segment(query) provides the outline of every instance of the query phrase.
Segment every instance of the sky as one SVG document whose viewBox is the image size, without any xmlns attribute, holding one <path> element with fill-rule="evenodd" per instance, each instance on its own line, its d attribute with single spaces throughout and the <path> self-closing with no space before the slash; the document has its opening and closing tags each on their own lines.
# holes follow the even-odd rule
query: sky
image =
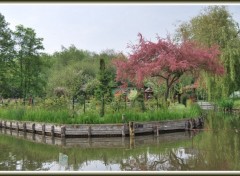
<svg viewBox="0 0 240 176">
<path fill-rule="evenodd" d="M 11 24 L 8 26 L 13 30 L 15 30 L 15 26 L 21 24 L 25 27 L 29 27 L 35 30 L 37 37 L 43 38 L 43 44 L 45 48 L 44 52 L 51 54 L 57 51 L 61 51 L 62 45 L 66 48 L 73 45 L 80 49 L 98 53 L 111 48 L 117 52 L 129 53 L 127 46 L 131 43 L 136 43 L 138 39 L 137 34 L 141 33 L 145 39 L 155 41 L 157 35 L 164 38 L 169 34 L 173 34 L 176 28 L 181 22 L 188 21 L 192 18 L 200 14 L 204 7 L 207 7 L 209 4 L 166 4 L 161 3 L 149 4 L 145 3 L 141 4 L 119 3 L 110 4 L 104 3 L 93 4 L 79 3 L 56 3 L 52 4 L 48 3 L 20 3 L 16 4 L 12 3 L 0 3 L 0 13 L 4 16 L 6 21 Z M 225 4 L 233 17 L 234 20 L 240 24 L 240 3 L 236 4 Z M 220 5 L 218 4 L 211 4 L 209 5 Z"/>
</svg>

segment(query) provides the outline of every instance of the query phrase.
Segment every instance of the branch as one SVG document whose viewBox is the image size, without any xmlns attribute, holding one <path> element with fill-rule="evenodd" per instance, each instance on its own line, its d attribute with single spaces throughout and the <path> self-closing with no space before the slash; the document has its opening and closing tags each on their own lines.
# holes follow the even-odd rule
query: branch
<svg viewBox="0 0 240 176">
<path fill-rule="evenodd" d="M 150 77 L 160 77 L 166 80 L 169 79 L 159 74 L 157 74 Z"/>
<path fill-rule="evenodd" d="M 174 76 L 169 84 L 170 87 L 174 82 L 178 80 L 182 74 L 183 73 L 177 72 Z"/>
</svg>

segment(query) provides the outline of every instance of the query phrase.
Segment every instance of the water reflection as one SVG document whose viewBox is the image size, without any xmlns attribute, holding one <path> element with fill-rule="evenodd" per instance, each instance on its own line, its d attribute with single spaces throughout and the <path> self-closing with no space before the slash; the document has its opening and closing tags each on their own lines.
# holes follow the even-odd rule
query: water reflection
<svg viewBox="0 0 240 176">
<path fill-rule="evenodd" d="M 62 140 L 59 138 L 54 138 L 38 135 L 18 133 L 2 130 L 0 137 L 0 170 L 5 171 L 10 170 L 15 171 L 36 170 L 40 171 L 44 170 L 59 171 L 127 171 L 144 171 L 148 170 L 155 171 L 167 171 L 208 170 L 240 170 L 240 137 L 238 132 L 240 125 L 238 117 L 227 117 L 215 114 L 210 114 L 206 121 L 206 125 L 205 130 L 192 132 L 183 132 L 166 134 L 162 134 L 158 137 L 153 135 L 145 136 L 136 136 L 133 140 L 127 137 L 123 138 L 94 138 L 68 139 Z"/>
</svg>

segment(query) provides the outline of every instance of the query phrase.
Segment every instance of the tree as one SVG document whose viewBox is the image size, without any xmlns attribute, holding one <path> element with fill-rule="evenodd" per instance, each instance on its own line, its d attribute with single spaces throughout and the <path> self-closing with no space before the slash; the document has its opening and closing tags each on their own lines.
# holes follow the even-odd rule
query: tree
<svg viewBox="0 0 240 176">
<path fill-rule="evenodd" d="M 160 81 L 165 81 L 166 87 L 165 97 L 165 101 L 167 101 L 169 94 L 170 89 L 175 82 L 178 81 L 181 76 L 186 73 L 191 73 L 197 75 L 198 72 L 202 70 L 215 74 L 223 74 L 224 70 L 221 64 L 218 59 L 219 54 L 220 54 L 217 46 L 212 46 L 209 48 L 201 46 L 196 42 L 186 40 L 181 43 L 174 43 L 170 38 L 166 39 L 162 39 L 158 37 L 158 41 L 155 43 L 144 39 L 140 33 L 139 36 L 139 43 L 131 46 L 132 52 L 127 60 L 117 60 L 113 63 L 117 66 L 117 75 L 116 79 L 126 84 L 128 80 L 132 82 L 138 87 L 143 87 L 144 80 L 149 77 L 158 77 Z"/>
<path fill-rule="evenodd" d="M 13 75 L 14 73 L 14 69 L 15 65 L 14 60 L 15 53 L 14 52 L 14 41 L 12 38 L 12 32 L 8 27 L 9 24 L 5 21 L 5 17 L 0 13 L 0 97 L 1 95 L 1 94 L 8 97 L 11 96 L 11 92 L 13 88 L 12 83 L 13 81 L 11 80 L 15 77 Z"/>
<path fill-rule="evenodd" d="M 177 36 L 179 41 L 187 40 L 191 39 L 200 43 L 208 47 L 217 44 L 221 53 L 220 59 L 223 63 L 226 74 L 221 77 L 217 77 L 204 73 L 202 75 L 203 84 L 207 84 L 208 94 L 208 99 L 218 99 L 223 97 L 227 97 L 235 90 L 240 90 L 240 76 L 239 78 L 240 71 L 239 67 L 240 63 L 240 39 L 239 32 L 240 34 L 239 26 L 233 19 L 226 7 L 222 6 L 210 6 L 203 10 L 203 12 L 197 16 L 193 18 L 188 22 L 184 22 L 178 27 L 177 32 Z"/>
<path fill-rule="evenodd" d="M 108 98 L 112 98 L 111 91 L 111 81 L 113 76 L 110 71 L 110 70 L 106 68 L 105 62 L 103 58 L 100 58 L 100 70 L 98 75 L 97 76 L 99 83 L 95 92 L 96 97 L 101 101 L 100 116 L 103 117 L 105 113 L 105 103 Z"/>
<path fill-rule="evenodd" d="M 22 25 L 18 25 L 17 27 L 16 25 L 16 30 L 14 33 L 14 38 L 16 42 L 15 48 L 16 50 L 16 57 L 18 66 L 18 70 L 19 74 L 18 73 L 19 81 L 20 97 L 26 98 L 27 94 L 33 94 L 37 92 L 42 87 L 37 87 L 39 80 L 40 82 L 41 76 L 40 78 L 41 70 L 41 65 L 43 64 L 40 59 L 40 50 L 43 50 L 44 48 L 42 43 L 43 39 L 41 38 L 37 38 L 34 30 L 30 28 L 26 28 Z"/>
</svg>

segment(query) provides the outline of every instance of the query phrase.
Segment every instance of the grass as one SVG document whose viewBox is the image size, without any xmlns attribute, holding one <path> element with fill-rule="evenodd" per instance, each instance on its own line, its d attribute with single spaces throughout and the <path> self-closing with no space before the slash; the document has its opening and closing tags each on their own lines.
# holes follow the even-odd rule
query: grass
<svg viewBox="0 0 240 176">
<path fill-rule="evenodd" d="M 167 109 L 162 109 L 151 111 L 150 110 L 143 112 L 137 111 L 133 109 L 128 108 L 127 110 L 123 110 L 118 112 L 110 112 L 106 113 L 104 117 L 99 117 L 98 112 L 94 111 L 88 111 L 84 114 L 75 114 L 73 117 L 72 113 L 67 110 L 62 109 L 56 110 L 49 110 L 37 107 L 26 107 L 22 106 L 18 107 L 0 107 L 0 119 L 16 120 L 23 121 L 29 121 L 44 122 L 62 124 L 93 124 L 116 123 L 122 123 L 122 115 L 124 114 L 125 118 L 125 122 L 132 121 L 151 121 L 170 120 L 188 118 L 195 117 L 199 115 L 201 111 L 198 105 L 194 105 L 186 108 L 184 105 L 176 104 L 178 105 L 171 106 Z"/>
</svg>

